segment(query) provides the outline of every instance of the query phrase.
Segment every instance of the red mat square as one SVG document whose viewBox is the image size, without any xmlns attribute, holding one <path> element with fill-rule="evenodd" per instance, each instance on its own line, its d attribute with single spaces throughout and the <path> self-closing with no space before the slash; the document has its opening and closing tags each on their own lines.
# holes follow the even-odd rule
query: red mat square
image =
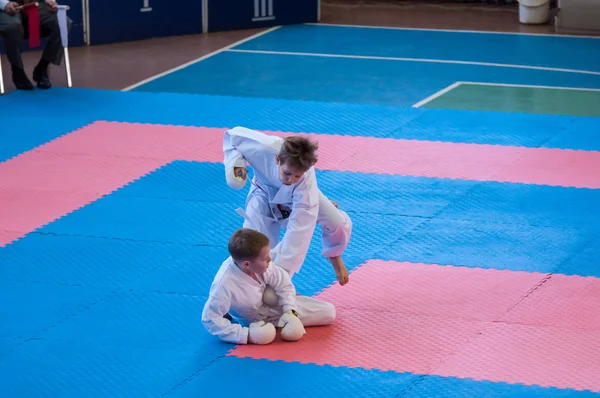
<svg viewBox="0 0 600 398">
<path fill-rule="evenodd" d="M 338 317 L 329 327 L 308 328 L 306 337 L 295 343 L 277 341 L 268 346 L 238 346 L 228 355 L 255 358 L 417 373 L 570 388 L 585 388 L 600 392 L 600 379 L 592 375 L 600 373 L 600 328 L 594 332 L 560 329 L 562 321 L 552 322 L 553 306 L 544 305 L 543 294 L 541 303 L 520 305 L 543 290 L 548 278 L 546 274 L 487 269 L 380 261 L 372 260 L 351 274 L 351 282 L 343 287 L 336 284 L 318 296 L 337 305 Z M 590 278 L 560 277 L 555 282 L 584 292 L 590 283 L 600 288 L 600 279 Z M 585 317 L 599 319 L 600 311 L 597 307 L 587 306 Z M 518 324 L 501 324 L 514 311 L 518 316 Z M 540 319 L 549 319 L 550 326 L 527 326 L 527 321 L 535 323 Z M 585 376 L 577 373 L 585 368 Z"/>
</svg>

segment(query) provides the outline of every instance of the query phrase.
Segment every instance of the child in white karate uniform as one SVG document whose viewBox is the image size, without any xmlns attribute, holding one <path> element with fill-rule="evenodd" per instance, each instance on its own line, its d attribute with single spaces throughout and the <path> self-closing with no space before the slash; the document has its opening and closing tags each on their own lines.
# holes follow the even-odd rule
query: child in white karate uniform
<svg viewBox="0 0 600 398">
<path fill-rule="evenodd" d="M 241 228 L 231 236 L 228 246 L 230 256 L 223 262 L 214 279 L 202 315 L 202 323 L 209 333 L 228 343 L 241 344 L 269 344 L 276 336 L 275 326 L 281 327 L 281 334 L 284 340 L 297 341 L 306 333 L 304 327 L 327 325 L 335 320 L 336 312 L 334 305 L 311 297 L 297 296 L 289 275 L 285 270 L 273 264 L 270 257 L 270 241 L 266 235 L 251 229 Z M 274 290 L 278 298 L 278 303 L 272 307 L 263 302 L 263 295 L 267 284 Z M 235 318 L 239 323 L 231 322 Z"/>
<path fill-rule="evenodd" d="M 247 218 L 243 225 L 244 228 L 251 228 L 266 234 L 271 241 L 273 262 L 288 271 L 291 276 L 299 271 L 305 259 L 316 224 L 322 225 L 322 255 L 328 258 L 333 267 L 340 285 L 345 285 L 348 281 L 348 271 L 340 256 L 349 243 L 352 229 L 352 222 L 348 214 L 341 210 L 320 191 L 317 184 L 314 165 L 317 161 L 316 151 L 319 146 L 305 137 L 297 136 L 283 138 L 272 136 L 242 127 L 237 127 L 225 132 L 223 145 L 226 180 L 229 186 L 235 189 L 240 189 L 245 185 L 247 173 L 246 162 L 252 167 L 254 174 L 246 202 L 246 210 Z M 281 226 L 286 229 L 283 239 L 278 244 Z"/>
</svg>

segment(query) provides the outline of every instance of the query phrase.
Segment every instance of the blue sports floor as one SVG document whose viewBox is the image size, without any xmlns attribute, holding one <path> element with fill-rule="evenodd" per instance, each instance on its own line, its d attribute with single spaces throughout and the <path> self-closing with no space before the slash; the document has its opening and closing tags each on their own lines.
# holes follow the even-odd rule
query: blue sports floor
<svg viewBox="0 0 600 398">
<path fill-rule="evenodd" d="M 41 194 L 41 189 L 21 180 L 13 163 L 45 144 L 98 121 L 224 128 L 240 125 L 260 130 L 429 141 L 433 142 L 577 150 L 593 153 L 600 151 L 600 118 L 553 115 L 421 108 L 413 106 L 457 82 L 471 82 L 600 90 L 600 39 L 533 35 L 303 25 L 278 28 L 192 65 L 126 91 L 53 88 L 48 91 L 16 92 L 0 97 L 0 204 L 8 205 L 0 213 L 0 236 L 21 233 L 19 238 L 0 246 L 0 397 L 210 397 L 224 393 L 255 397 L 315 397 L 319 396 L 388 397 L 425 397 L 600 396 L 600 392 L 369 369 L 228 357 L 231 347 L 206 334 L 199 320 L 216 269 L 227 256 L 227 239 L 243 220 L 232 210 L 242 205 L 247 191 L 230 191 L 223 182 L 222 164 L 177 160 L 51 222 L 21 231 L 14 215 L 27 206 L 11 197 Z M 397 170 L 384 174 L 318 170 L 319 187 L 353 217 L 353 239 L 343 259 L 351 272 L 371 258 L 375 259 L 600 278 L 600 189 L 412 176 Z M 314 296 L 336 281 L 327 261 L 319 255 L 320 239 L 318 228 L 304 267 L 294 280 L 300 293 Z M 588 315 L 600 318 L 598 307 Z"/>
</svg>

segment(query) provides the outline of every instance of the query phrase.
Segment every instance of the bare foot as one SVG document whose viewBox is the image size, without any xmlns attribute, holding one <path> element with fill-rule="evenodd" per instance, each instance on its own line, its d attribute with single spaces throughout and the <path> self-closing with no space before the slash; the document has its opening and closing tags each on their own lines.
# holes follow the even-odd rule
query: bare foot
<svg viewBox="0 0 600 398">
<path fill-rule="evenodd" d="M 348 271 L 343 261 L 340 256 L 337 257 L 333 257 L 329 258 L 329 262 L 330 261 L 335 271 L 338 280 L 341 286 L 343 286 L 349 282 L 349 276 Z"/>
</svg>

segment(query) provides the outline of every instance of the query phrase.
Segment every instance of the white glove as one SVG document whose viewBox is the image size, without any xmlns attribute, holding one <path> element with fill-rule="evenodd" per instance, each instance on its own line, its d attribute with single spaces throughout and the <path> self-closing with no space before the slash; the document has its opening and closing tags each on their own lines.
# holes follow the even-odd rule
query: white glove
<svg viewBox="0 0 600 398">
<path fill-rule="evenodd" d="M 249 327 L 248 342 L 252 344 L 257 344 L 262 345 L 269 344 L 275 339 L 276 335 L 276 330 L 272 323 L 266 323 L 262 321 L 250 323 Z"/>
<path fill-rule="evenodd" d="M 265 304 L 272 307 L 278 306 L 279 302 L 279 297 L 275 291 L 271 286 L 267 285 L 263 294 L 262 300 L 264 304 Z"/>
<path fill-rule="evenodd" d="M 301 339 L 306 332 L 304 327 L 300 319 L 290 311 L 286 311 L 280 318 L 278 323 L 278 327 L 282 328 L 281 332 L 281 336 L 284 340 L 289 341 L 297 341 Z"/>
<path fill-rule="evenodd" d="M 225 175 L 226 173 L 226 181 L 229 187 L 235 190 L 238 190 L 244 187 L 247 181 L 247 179 L 240 176 L 238 176 L 234 175 L 234 169 L 232 166 L 231 168 L 227 169 Z"/>
</svg>

